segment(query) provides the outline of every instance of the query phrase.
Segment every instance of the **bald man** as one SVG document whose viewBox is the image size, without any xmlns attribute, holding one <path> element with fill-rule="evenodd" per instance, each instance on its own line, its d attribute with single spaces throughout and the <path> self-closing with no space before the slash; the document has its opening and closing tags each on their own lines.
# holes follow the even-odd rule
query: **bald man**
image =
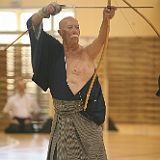
<svg viewBox="0 0 160 160">
<path fill-rule="evenodd" d="M 106 35 L 109 29 L 109 20 L 115 15 L 115 7 L 111 7 L 110 9 L 104 8 L 103 15 L 103 19 L 98 36 L 91 44 L 86 47 L 81 46 L 79 43 L 80 29 L 78 21 L 72 17 L 67 17 L 61 20 L 59 24 L 59 28 L 58 32 L 63 41 L 62 44 L 57 40 L 43 31 L 42 24 L 42 19 L 51 17 L 49 15 L 55 15 L 61 11 L 61 6 L 56 3 L 51 3 L 36 13 L 28 20 L 27 25 L 28 26 L 31 43 L 33 73 L 33 81 L 45 91 L 49 88 L 53 98 L 55 113 L 52 125 L 50 142 L 49 144 L 47 160 L 80 160 L 78 159 L 87 160 L 106 160 L 107 158 L 102 136 L 102 125 L 105 119 L 105 112 L 106 110 L 101 88 L 100 84 L 97 76 L 89 99 L 86 112 L 84 109 L 84 104 L 86 97 L 86 95 L 94 73 L 95 67 L 94 61 L 104 44 Z"/>
</svg>

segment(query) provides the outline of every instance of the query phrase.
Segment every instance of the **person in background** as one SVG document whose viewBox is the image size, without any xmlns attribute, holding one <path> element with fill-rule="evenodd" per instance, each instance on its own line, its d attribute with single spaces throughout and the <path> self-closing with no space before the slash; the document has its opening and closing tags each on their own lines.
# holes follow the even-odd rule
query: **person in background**
<svg viewBox="0 0 160 160">
<path fill-rule="evenodd" d="M 16 92 L 13 96 L 9 97 L 7 102 L 3 110 L 3 112 L 9 115 L 10 119 L 10 123 L 8 127 L 5 130 L 6 133 L 30 133 L 34 132 L 34 129 L 32 124 L 32 120 L 33 116 L 38 114 L 40 110 L 40 109 L 36 100 L 28 94 L 25 93 L 26 85 L 26 84 L 23 78 L 19 78 L 16 82 Z"/>
<path fill-rule="evenodd" d="M 95 69 L 94 60 L 98 55 L 105 42 L 106 36 L 109 29 L 109 21 L 114 16 L 116 8 L 112 6 L 109 8 L 104 8 L 103 13 L 102 22 L 98 36 L 90 45 L 84 47 L 79 44 L 80 29 L 78 20 L 73 17 L 66 17 L 61 20 L 59 24 L 59 33 L 63 41 L 62 43 L 61 43 L 53 37 L 43 31 L 42 22 L 43 18 L 48 18 L 57 14 L 62 10 L 61 5 L 56 3 L 52 3 L 44 7 L 38 12 L 32 15 L 27 22 L 31 44 L 32 59 L 33 75 L 32 80 L 45 91 L 49 88 L 52 95 L 55 112 L 51 130 L 50 143 L 49 143 L 47 160 L 106 160 L 107 158 L 102 135 L 102 127 L 105 117 L 105 105 L 100 84 L 97 76 L 89 99 L 86 111 L 84 109 L 84 104 L 87 92 L 91 82 Z M 88 27 L 91 27 L 88 23 Z"/>
</svg>

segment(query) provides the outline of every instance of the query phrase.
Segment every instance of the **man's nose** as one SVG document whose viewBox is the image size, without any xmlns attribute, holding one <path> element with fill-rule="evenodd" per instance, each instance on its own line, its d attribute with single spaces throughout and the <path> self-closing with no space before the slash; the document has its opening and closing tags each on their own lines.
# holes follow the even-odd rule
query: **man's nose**
<svg viewBox="0 0 160 160">
<path fill-rule="evenodd" d="M 79 29 L 78 28 L 74 26 L 72 29 L 73 33 L 79 33 Z"/>
</svg>

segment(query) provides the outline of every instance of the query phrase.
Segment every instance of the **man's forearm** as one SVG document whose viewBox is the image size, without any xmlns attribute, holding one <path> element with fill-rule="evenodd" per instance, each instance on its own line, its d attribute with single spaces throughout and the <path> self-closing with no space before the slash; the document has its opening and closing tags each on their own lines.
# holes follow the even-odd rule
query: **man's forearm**
<svg viewBox="0 0 160 160">
<path fill-rule="evenodd" d="M 105 41 L 107 32 L 109 32 L 110 28 L 110 20 L 106 19 L 103 19 L 99 32 L 98 38 L 97 38 L 99 42 L 100 40 L 100 42 L 102 45 Z"/>
<path fill-rule="evenodd" d="M 36 13 L 32 15 L 32 24 L 33 26 L 37 26 L 41 24 L 42 23 L 42 19 L 45 18 L 38 13 Z"/>
<path fill-rule="evenodd" d="M 49 7 L 47 6 L 45 7 L 44 7 L 41 9 L 36 13 L 32 15 L 32 25 L 36 27 L 37 26 L 41 24 L 44 17 L 45 18 L 49 18 L 50 16 L 50 14 L 47 7 Z"/>
<path fill-rule="evenodd" d="M 103 44 L 105 41 L 106 36 L 107 34 L 110 30 L 110 19 L 112 19 L 115 13 L 116 8 L 113 6 L 110 7 L 112 8 L 105 8 L 103 12 L 103 19 L 99 33 L 98 37 L 98 41 Z"/>
</svg>

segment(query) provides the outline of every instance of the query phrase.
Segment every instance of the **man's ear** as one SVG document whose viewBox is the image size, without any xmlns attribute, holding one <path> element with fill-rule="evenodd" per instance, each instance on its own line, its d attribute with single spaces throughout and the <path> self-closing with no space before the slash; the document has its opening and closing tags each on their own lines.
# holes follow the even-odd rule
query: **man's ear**
<svg viewBox="0 0 160 160">
<path fill-rule="evenodd" d="M 59 35 L 62 36 L 62 31 L 60 30 L 58 30 Z"/>
</svg>

